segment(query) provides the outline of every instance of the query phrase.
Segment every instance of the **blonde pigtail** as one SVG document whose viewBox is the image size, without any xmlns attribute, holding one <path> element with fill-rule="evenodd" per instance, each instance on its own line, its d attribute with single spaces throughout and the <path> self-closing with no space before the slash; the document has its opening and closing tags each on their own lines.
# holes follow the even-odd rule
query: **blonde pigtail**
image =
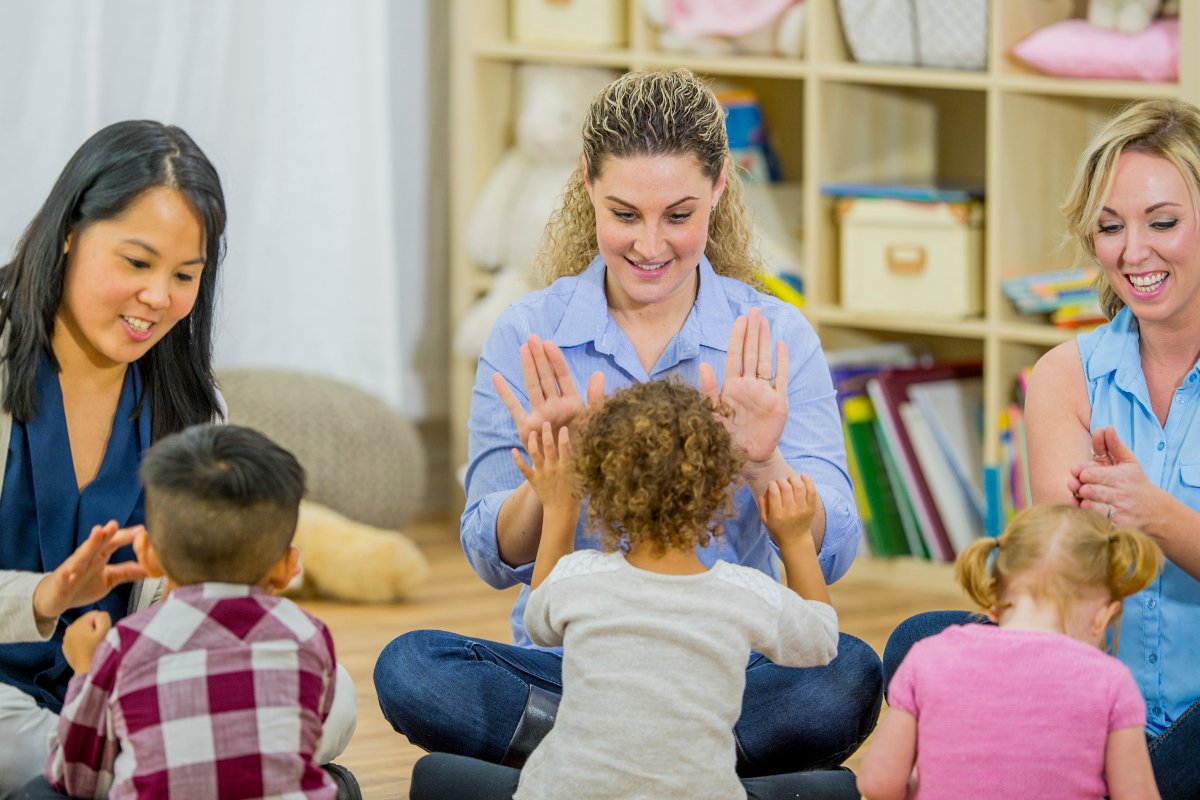
<svg viewBox="0 0 1200 800">
<path fill-rule="evenodd" d="M 974 542 L 959 554 L 955 564 L 955 577 L 966 593 L 980 608 L 987 610 L 999 604 L 996 575 L 989 568 L 989 561 L 994 551 L 999 558 L 999 542 L 992 538 L 983 538 Z"/>
<path fill-rule="evenodd" d="M 1128 529 L 1115 529 L 1109 535 L 1109 564 L 1110 586 L 1115 600 L 1120 600 L 1145 588 L 1153 581 L 1162 568 L 1163 556 L 1160 548 L 1153 540 L 1139 531 Z"/>
</svg>

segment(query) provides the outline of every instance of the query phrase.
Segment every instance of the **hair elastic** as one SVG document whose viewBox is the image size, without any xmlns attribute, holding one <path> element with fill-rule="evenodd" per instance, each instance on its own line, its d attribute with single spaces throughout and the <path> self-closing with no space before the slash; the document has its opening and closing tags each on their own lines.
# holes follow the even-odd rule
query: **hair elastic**
<svg viewBox="0 0 1200 800">
<path fill-rule="evenodd" d="M 995 574 L 995 565 L 996 557 L 1001 545 L 999 539 L 994 541 L 994 542 L 988 554 L 986 562 L 986 570 L 988 574 L 994 576 Z"/>
</svg>

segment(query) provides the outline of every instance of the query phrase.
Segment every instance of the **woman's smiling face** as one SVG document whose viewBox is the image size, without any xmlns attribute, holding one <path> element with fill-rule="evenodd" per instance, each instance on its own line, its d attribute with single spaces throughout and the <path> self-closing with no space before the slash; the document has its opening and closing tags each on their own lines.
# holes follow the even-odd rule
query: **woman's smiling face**
<svg viewBox="0 0 1200 800">
<path fill-rule="evenodd" d="M 1194 189 L 1175 166 L 1165 158 L 1138 152 L 1125 152 L 1118 159 L 1111 188 L 1093 233 L 1096 255 L 1106 277 L 1119 297 L 1141 321 L 1161 321 L 1195 317 L 1200 311 L 1200 227 L 1195 208 Z"/>
<path fill-rule="evenodd" d="M 606 264 L 606 290 L 610 307 L 632 312 L 650 306 L 678 303 L 690 307 L 695 297 L 698 264 L 706 246 L 710 214 L 726 186 L 724 169 L 715 182 L 703 174 L 698 161 L 692 155 L 661 155 L 606 158 L 599 175 L 584 180 L 595 210 L 599 251 Z"/>
<path fill-rule="evenodd" d="M 204 227 L 197 212 L 180 191 L 171 187 L 157 187 L 144 191 L 116 218 L 95 221 L 68 236 L 63 291 L 56 319 L 54 350 L 62 358 L 61 347 L 75 348 L 92 363 L 103 368 L 131 363 L 142 357 L 194 308 L 205 261 Z"/>
</svg>

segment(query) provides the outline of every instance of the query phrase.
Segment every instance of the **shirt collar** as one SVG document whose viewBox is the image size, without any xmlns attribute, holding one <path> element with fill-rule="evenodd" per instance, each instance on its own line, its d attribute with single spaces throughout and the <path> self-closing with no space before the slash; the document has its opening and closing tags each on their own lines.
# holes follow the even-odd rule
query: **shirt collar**
<svg viewBox="0 0 1200 800">
<path fill-rule="evenodd" d="M 559 324 L 552 337 L 553 341 L 560 346 L 574 346 L 590 342 L 603 342 L 608 331 L 615 324 L 608 309 L 605 287 L 606 265 L 598 254 L 583 272 L 576 277 L 575 286 Z M 735 318 L 725 289 L 706 256 L 702 256 L 699 265 L 699 288 L 696 301 L 680 333 L 682 341 L 726 352 L 731 328 Z"/>
<path fill-rule="evenodd" d="M 700 345 L 723 352 L 727 351 L 730 334 L 735 317 L 730 300 L 725 290 L 725 282 L 718 277 L 706 256 L 702 256 L 699 267 L 700 277 L 700 285 L 696 304 L 685 326 L 685 330 L 694 320 L 697 324 L 696 338 Z"/>
<path fill-rule="evenodd" d="M 610 319 L 604 285 L 606 268 L 601 256 L 597 255 L 583 272 L 575 277 L 574 288 L 558 326 L 551 339 L 561 347 L 574 346 L 602 339 Z"/>
<path fill-rule="evenodd" d="M 181 585 L 175 588 L 167 597 L 193 602 L 205 599 L 217 600 L 241 597 L 270 595 L 267 591 L 257 585 L 211 581 L 201 583 Z"/>
<path fill-rule="evenodd" d="M 1126 306 L 1119 311 L 1100 333 L 1101 339 L 1086 366 L 1087 380 L 1092 382 L 1103 375 L 1115 373 L 1114 382 L 1130 391 L 1139 380 L 1143 380 L 1140 353 L 1140 336 L 1136 318 Z"/>
</svg>

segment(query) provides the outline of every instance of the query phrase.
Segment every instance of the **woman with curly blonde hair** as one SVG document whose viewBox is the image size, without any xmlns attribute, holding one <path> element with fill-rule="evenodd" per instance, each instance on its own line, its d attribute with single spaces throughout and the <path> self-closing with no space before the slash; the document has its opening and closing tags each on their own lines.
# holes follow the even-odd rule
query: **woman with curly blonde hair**
<svg viewBox="0 0 1200 800">
<path fill-rule="evenodd" d="M 860 536 L 833 387 L 818 339 L 797 308 L 757 291 L 752 281 L 758 267 L 724 128 L 724 110 L 709 87 L 686 69 L 626 74 L 593 99 L 583 127 L 581 162 L 548 226 L 537 261 L 548 286 L 512 304 L 497 321 L 482 352 L 471 406 L 467 499 L 459 533 L 472 568 L 497 589 L 525 583 L 512 613 L 513 645 L 474 641 L 448 632 L 414 631 L 395 639 L 380 656 L 375 679 L 383 712 L 397 730 L 424 748 L 519 766 L 552 724 L 562 684 L 562 652 L 535 648 L 522 622 L 544 520 L 544 504 L 508 454 L 545 425 L 575 432 L 587 404 L 629 385 L 674 377 L 731 410 L 728 425 L 733 444 L 746 455 L 722 537 L 694 547 L 701 563 L 731 562 L 778 578 L 777 551 L 753 501 L 774 481 L 799 472 L 811 477 L 815 490 L 813 537 L 824 578 L 832 583 L 850 567 Z M 822 668 L 785 668 L 758 654 L 748 663 L 742 715 L 736 729 L 740 773 L 758 775 L 838 764 L 860 745 L 876 722 L 882 691 L 880 660 L 858 639 L 842 635 L 836 660 Z M 595 547 L 578 523 L 575 546 Z M 479 709 L 473 714 L 447 715 L 447 707 Z"/>
</svg>

